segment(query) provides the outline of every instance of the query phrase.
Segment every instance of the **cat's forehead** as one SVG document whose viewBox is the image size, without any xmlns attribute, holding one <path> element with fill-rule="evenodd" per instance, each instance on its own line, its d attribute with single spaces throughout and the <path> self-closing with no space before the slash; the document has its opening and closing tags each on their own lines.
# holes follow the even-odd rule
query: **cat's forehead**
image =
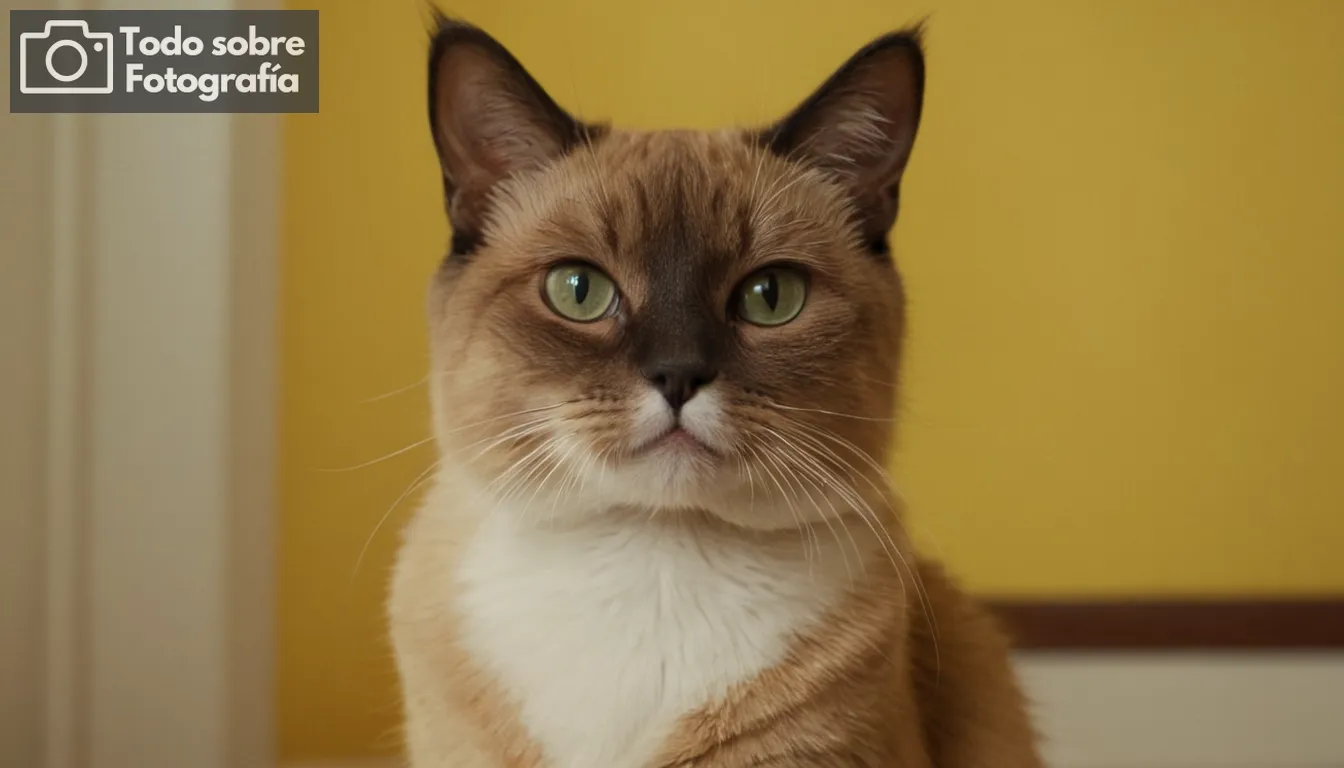
<svg viewBox="0 0 1344 768">
<path fill-rule="evenodd" d="M 617 254 L 632 248 L 651 257 L 681 254 L 725 255 L 745 251 L 751 238 L 752 198 L 743 178 L 754 158 L 766 159 L 738 136 L 677 132 L 643 134 L 615 134 L 607 147 L 596 148 L 593 166 L 588 172 L 596 175 L 599 206 L 593 213 L 600 218 L 607 243 Z"/>
<path fill-rule="evenodd" d="M 667 167 L 671 165 L 700 167 L 706 170 L 719 169 L 729 173 L 740 169 L 758 156 L 758 143 L 750 132 L 729 129 L 716 131 L 670 130 L 648 131 L 624 130 L 609 130 L 599 140 L 589 143 L 586 147 L 602 160 L 635 172 Z"/>
<path fill-rule="evenodd" d="M 608 193 L 623 196 L 630 202 L 660 204 L 667 208 L 690 206 L 692 212 L 716 212 L 725 203 L 753 203 L 760 206 L 767 202 L 772 185 L 785 177 L 794 178 L 807 174 L 807 170 L 782 160 L 761 145 L 755 134 L 736 130 L 696 131 L 612 132 L 598 141 L 578 149 L 570 159 L 570 168 L 581 173 L 594 173 L 615 185 Z"/>
<path fill-rule="evenodd" d="M 788 240 L 798 230 L 824 231 L 841 237 L 849 206 L 841 191 L 825 175 L 782 160 L 760 146 L 751 133 L 727 130 L 711 132 L 682 131 L 613 132 L 571 154 L 557 169 L 552 184 L 539 185 L 551 199 L 550 211 L 580 219 L 584 225 L 600 231 L 608 246 L 617 253 L 637 244 L 646 253 L 666 246 L 687 254 L 719 255 L 748 252 L 754 247 Z"/>
</svg>

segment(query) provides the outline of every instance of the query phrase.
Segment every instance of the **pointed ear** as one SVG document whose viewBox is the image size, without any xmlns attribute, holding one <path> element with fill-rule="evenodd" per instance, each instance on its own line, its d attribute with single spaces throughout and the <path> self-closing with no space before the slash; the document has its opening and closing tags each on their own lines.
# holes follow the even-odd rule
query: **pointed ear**
<svg viewBox="0 0 1344 768">
<path fill-rule="evenodd" d="M 764 132 L 760 139 L 776 154 L 831 172 L 846 188 L 856 205 L 861 233 L 874 252 L 886 253 L 886 237 L 896 218 L 901 178 L 911 152 L 920 119 L 924 84 L 924 61 L 918 28 L 886 35 L 860 50 L 787 117 Z"/>
<path fill-rule="evenodd" d="M 490 193 L 496 185 L 513 174 L 542 166 L 588 138 L 596 131 L 576 120 L 558 106 L 522 66 L 501 44 L 476 27 L 440 16 L 429 59 L 429 109 L 431 126 L 444 180 L 445 205 L 453 230 L 453 253 L 466 254 L 476 247 L 485 221 Z"/>
</svg>

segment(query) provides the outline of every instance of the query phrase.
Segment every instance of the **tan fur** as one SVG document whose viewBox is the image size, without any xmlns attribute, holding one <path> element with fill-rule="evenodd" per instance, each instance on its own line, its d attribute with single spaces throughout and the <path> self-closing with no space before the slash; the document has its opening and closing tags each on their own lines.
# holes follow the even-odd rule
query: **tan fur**
<svg viewBox="0 0 1344 768">
<path fill-rule="evenodd" d="M 406 715 L 405 734 L 411 765 L 471 768 L 541 768 L 541 756 L 518 722 L 516 707 L 491 679 L 456 642 L 458 617 L 451 607 L 437 604 L 440 585 L 452 583 L 451 572 L 464 530 L 437 524 L 429 517 L 421 514 L 406 530 L 391 593 L 392 636 L 400 667 Z M 425 505 L 446 504 L 454 489 L 440 484 L 428 497 Z"/>
<path fill-rule="evenodd" d="M 903 289 L 887 257 L 866 251 L 871 234 L 895 216 L 894 187 L 908 155 L 918 108 L 884 108 L 881 97 L 861 80 L 844 85 L 859 101 L 835 104 L 841 125 L 827 135 L 827 116 L 809 117 L 804 144 L 822 148 L 825 157 L 809 163 L 806 146 L 781 157 L 748 133 L 580 131 L 577 147 L 559 132 L 540 163 L 525 130 L 505 127 L 504 139 L 473 137 L 482 123 L 442 105 L 440 125 L 462 134 L 437 137 L 448 178 L 449 209 L 465 211 L 462 226 L 480 226 L 472 253 L 448 259 L 433 282 L 430 299 L 434 428 L 442 458 L 423 508 L 405 532 L 388 610 L 404 689 L 407 737 L 413 768 L 583 768 L 554 763 L 522 720 L 522 698 L 465 647 L 459 569 L 465 549 L 505 500 L 521 511 L 517 526 L 579 526 L 620 512 L 637 525 L 665 514 L 750 550 L 756 540 L 808 552 L 816 536 L 858 536 L 845 585 L 817 622 L 790 638 L 783 660 L 681 715 L 647 763 L 648 768 L 846 767 L 895 768 L 1033 768 L 1041 763 L 1003 637 L 985 612 L 964 596 L 936 564 L 916 560 L 896 513 L 898 501 L 886 475 L 904 318 Z M 715 460 L 691 466 L 695 480 L 669 480 L 665 488 L 619 479 L 657 476 L 631 444 L 639 399 L 650 385 L 630 363 L 633 330 L 676 335 L 650 318 L 675 280 L 703 287 L 706 306 L 727 306 L 744 276 L 784 260 L 810 274 L 808 304 L 797 320 L 777 327 L 732 326 L 729 359 L 715 385 L 724 415 Z M 604 270 L 621 289 L 621 314 L 588 324 L 566 322 L 547 307 L 539 287 L 549 264 L 578 257 Z M 827 167 L 855 136 L 878 170 L 853 175 Z M 456 85 L 469 91 L 510 72 L 470 70 Z M 511 81 L 502 91 L 523 116 L 529 108 L 527 84 Z M 900 90 L 910 79 L 878 60 L 881 88 Z M 486 48 L 449 63 L 478 67 L 499 54 Z M 463 196 L 462 168 L 489 197 Z M 458 158 L 476 140 L 489 149 L 486 159 Z M 466 102 L 489 104 L 499 96 L 467 94 Z M 565 121 L 548 112 L 540 131 Z"/>
<path fill-rule="evenodd" d="M 840 605 L 824 631 L 802 638 L 786 663 L 714 706 L 690 716 L 656 765 L 721 768 L 763 765 L 852 766 L 907 766 L 1033 768 L 1040 765 L 1023 701 L 1006 660 L 1008 647 L 988 616 L 960 593 L 935 563 L 920 562 L 918 579 L 927 594 L 926 609 L 909 602 L 899 572 L 884 569 Z"/>
</svg>

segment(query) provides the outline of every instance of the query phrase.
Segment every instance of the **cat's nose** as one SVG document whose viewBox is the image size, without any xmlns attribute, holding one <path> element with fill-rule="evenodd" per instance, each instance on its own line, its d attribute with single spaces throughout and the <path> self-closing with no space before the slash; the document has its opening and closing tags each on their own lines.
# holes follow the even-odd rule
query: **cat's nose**
<svg viewBox="0 0 1344 768">
<path fill-rule="evenodd" d="M 700 389 L 711 382 L 718 375 L 716 370 L 704 364 L 685 364 L 669 363 L 650 367 L 643 370 L 644 375 L 663 396 L 672 408 L 679 411 Z"/>
</svg>

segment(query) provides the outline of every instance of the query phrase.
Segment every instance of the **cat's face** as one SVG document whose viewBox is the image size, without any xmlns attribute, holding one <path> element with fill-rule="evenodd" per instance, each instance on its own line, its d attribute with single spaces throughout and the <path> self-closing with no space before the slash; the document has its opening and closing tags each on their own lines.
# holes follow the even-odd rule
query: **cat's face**
<svg viewBox="0 0 1344 768">
<path fill-rule="evenodd" d="M 600 514 L 613 508 L 702 510 L 744 527 L 775 530 L 873 503 L 888 446 L 903 315 L 902 287 L 885 248 L 885 234 L 895 216 L 896 186 L 913 138 L 923 71 L 913 39 L 906 35 L 869 48 L 847 66 L 852 82 L 829 83 L 809 103 L 769 131 L 624 133 L 581 125 L 561 111 L 495 42 L 467 26 L 444 24 L 431 63 L 432 114 L 454 231 L 454 249 L 432 283 L 431 308 L 435 426 L 444 461 L 467 473 L 492 505 L 544 522 Z"/>
</svg>

